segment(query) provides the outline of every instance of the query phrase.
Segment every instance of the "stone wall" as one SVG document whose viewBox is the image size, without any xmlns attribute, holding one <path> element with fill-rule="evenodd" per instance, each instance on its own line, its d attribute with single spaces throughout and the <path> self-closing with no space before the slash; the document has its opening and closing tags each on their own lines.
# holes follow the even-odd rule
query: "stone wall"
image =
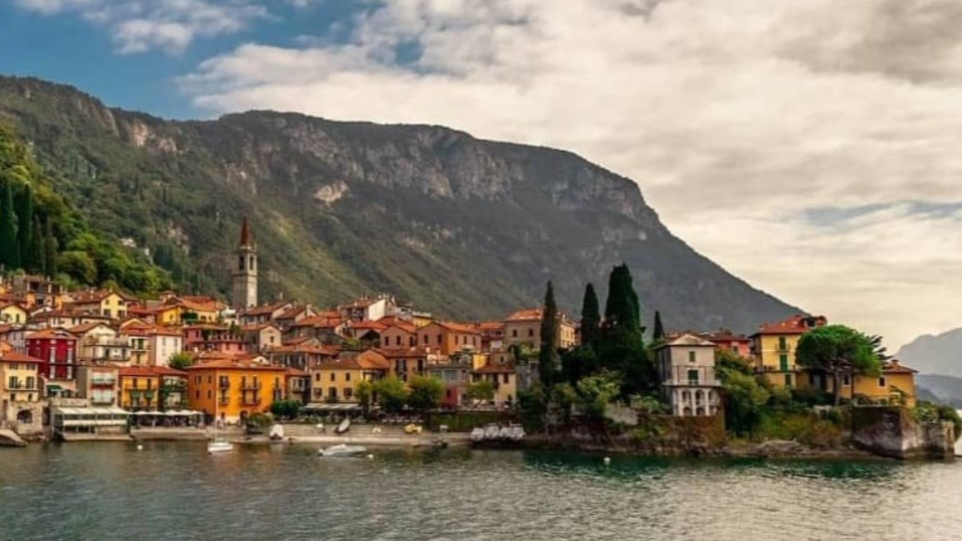
<svg viewBox="0 0 962 541">
<path fill-rule="evenodd" d="M 928 458 L 937 458 L 950 459 L 954 458 L 954 427 L 949 423 L 921 423 L 912 418 L 908 411 L 902 408 L 883 406 L 854 407 L 852 422 L 852 440 L 855 445 L 870 452 L 883 456 L 901 459 Z"/>
</svg>

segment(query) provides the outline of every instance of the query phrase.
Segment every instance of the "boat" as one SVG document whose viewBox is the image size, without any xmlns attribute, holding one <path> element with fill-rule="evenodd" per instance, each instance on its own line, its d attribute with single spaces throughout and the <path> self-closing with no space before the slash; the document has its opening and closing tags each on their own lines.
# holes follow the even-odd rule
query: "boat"
<svg viewBox="0 0 962 541">
<path fill-rule="evenodd" d="M 342 434 L 348 431 L 350 427 L 351 423 L 349 419 L 345 419 L 337 426 L 336 431 L 337 434 Z"/>
<path fill-rule="evenodd" d="M 411 423 L 404 427 L 404 433 L 410 435 L 419 434 L 422 432 L 422 428 L 419 424 Z"/>
<path fill-rule="evenodd" d="M 511 439 L 511 427 L 505 426 L 499 429 L 498 438 L 504 440 Z"/>
<path fill-rule="evenodd" d="M 493 440 L 498 438 L 500 433 L 500 429 L 497 424 L 492 423 L 487 425 L 484 429 L 484 438 L 489 440 Z"/>
<path fill-rule="evenodd" d="M 340 444 L 325 448 L 319 449 L 318 454 L 324 457 L 353 457 L 362 455 L 366 453 L 367 449 L 363 446 Z"/>
<path fill-rule="evenodd" d="M 510 429 L 510 439 L 514 441 L 518 441 L 522 440 L 525 436 L 525 431 L 521 425 L 513 425 Z"/>
<path fill-rule="evenodd" d="M 208 443 L 207 448 L 209 454 L 212 454 L 233 451 L 233 444 L 229 442 L 217 439 L 217 426 L 215 423 L 213 433 L 213 439 Z"/>
<path fill-rule="evenodd" d="M 284 436 L 284 430 L 282 425 L 276 424 L 271 427 L 269 438 L 273 441 L 283 440 Z"/>
<path fill-rule="evenodd" d="M 471 441 L 477 443 L 483 441 L 485 437 L 485 432 L 484 428 L 476 427 L 471 431 L 470 436 Z"/>
<path fill-rule="evenodd" d="M 210 454 L 232 451 L 234 447 L 232 443 L 225 441 L 213 441 L 208 443 L 207 449 Z"/>
</svg>

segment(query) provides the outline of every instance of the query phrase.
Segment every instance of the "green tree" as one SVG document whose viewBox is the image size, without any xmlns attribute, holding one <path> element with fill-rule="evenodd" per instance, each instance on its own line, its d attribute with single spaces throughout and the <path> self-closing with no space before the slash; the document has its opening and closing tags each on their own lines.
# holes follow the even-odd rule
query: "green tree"
<svg viewBox="0 0 962 541">
<path fill-rule="evenodd" d="M 736 433 L 752 435 L 762 417 L 764 409 L 770 398 L 770 394 L 750 370 L 745 370 L 741 361 L 729 359 L 718 364 L 717 373 L 724 392 L 724 409 L 727 427 Z"/>
<path fill-rule="evenodd" d="M 36 267 L 35 262 L 31 260 L 32 251 L 31 247 L 33 231 L 34 216 L 33 205 L 33 195 L 28 183 L 20 191 L 17 197 L 17 238 L 21 267 L 29 271 L 35 271 Z"/>
<path fill-rule="evenodd" d="M 436 378 L 424 376 L 413 376 L 409 381 L 409 392 L 407 398 L 407 403 L 411 409 L 421 413 L 425 413 L 439 407 L 444 393 L 444 386 L 442 381 Z"/>
<path fill-rule="evenodd" d="M 830 325 L 816 328 L 804 334 L 799 340 L 796 352 L 796 363 L 807 368 L 821 370 L 832 375 L 835 394 L 835 406 L 839 405 L 841 400 L 840 385 L 841 375 L 848 373 L 853 380 L 855 374 L 878 376 L 881 370 L 881 364 L 872 343 L 871 339 L 864 334 L 843 325 Z"/>
<path fill-rule="evenodd" d="M 12 180 L 6 180 L 3 184 L 3 190 L 0 196 L 0 263 L 10 270 L 16 269 L 21 266 L 20 253 L 17 236 L 17 218 L 14 211 L 13 198 Z"/>
<path fill-rule="evenodd" d="M 609 280 L 609 292 L 605 310 L 605 319 L 601 327 L 601 336 L 596 349 L 602 368 L 621 374 L 623 396 L 647 393 L 657 389 L 657 377 L 647 349 L 643 340 L 643 329 L 640 323 L 640 313 L 638 296 L 633 287 L 631 273 L 626 265 L 619 265 L 612 270 Z"/>
<path fill-rule="evenodd" d="M 58 267 L 64 272 L 82 284 L 87 285 L 94 285 L 97 275 L 97 267 L 90 255 L 83 251 L 67 251 L 59 255 L 58 262 Z"/>
<path fill-rule="evenodd" d="M 585 415 L 589 418 L 596 421 L 602 420 L 606 412 L 608 404 L 618 396 L 622 387 L 622 383 L 614 374 L 602 373 L 597 375 L 584 378 L 579 381 L 576 386 L 580 404 Z"/>
<path fill-rule="evenodd" d="M 596 374 L 600 369 L 599 360 L 594 348 L 590 345 L 586 344 L 580 344 L 562 354 L 561 380 L 574 385 L 582 378 L 587 376 Z"/>
<path fill-rule="evenodd" d="M 371 407 L 373 402 L 374 391 L 374 387 L 372 383 L 366 380 L 360 380 L 355 386 L 354 393 L 362 409 L 364 417 L 369 417 Z"/>
<path fill-rule="evenodd" d="M 470 403 L 487 402 L 494 399 L 496 390 L 493 382 L 485 379 L 468 385 L 465 391 L 465 397 Z"/>
<path fill-rule="evenodd" d="M 270 411 L 274 416 L 276 418 L 295 419 L 299 415 L 301 407 L 301 403 L 296 400 L 280 400 L 272 403 L 270 407 Z"/>
<path fill-rule="evenodd" d="M 193 358 L 188 353 L 184 352 L 178 352 L 170 358 L 168 363 L 170 367 L 179 370 L 183 370 L 193 365 Z"/>
<path fill-rule="evenodd" d="M 538 367 L 540 380 L 546 388 L 555 383 L 560 366 L 560 356 L 558 350 L 560 339 L 560 322 L 557 307 L 555 300 L 552 282 L 548 281 L 542 315 L 540 334 L 541 341 L 539 351 L 539 363 Z"/>
<path fill-rule="evenodd" d="M 596 342 L 599 336 L 601 321 L 599 302 L 593 284 L 589 283 L 586 286 L 583 299 L 581 315 L 582 315 L 580 333 L 581 331 L 581 344 L 590 346 Z"/>
<path fill-rule="evenodd" d="M 57 263 L 58 242 L 54 232 L 53 224 L 53 220 L 48 217 L 45 223 L 44 242 L 44 269 L 47 276 L 56 277 L 59 273 L 59 268 Z"/>
<path fill-rule="evenodd" d="M 402 411 L 407 402 L 408 392 L 403 383 L 397 377 L 392 375 L 378 380 L 373 385 L 373 390 L 377 397 L 378 402 L 382 410 L 388 413 L 398 413 Z"/>
<path fill-rule="evenodd" d="M 44 251 L 44 244 L 45 240 L 41 226 L 40 218 L 34 214 L 32 230 L 28 252 L 28 258 L 29 264 L 27 268 L 28 271 L 42 274 L 46 273 L 46 263 Z"/>
<path fill-rule="evenodd" d="M 564 425 L 569 423 L 571 418 L 572 408 L 575 404 L 579 402 L 579 397 L 578 393 L 573 385 L 567 382 L 557 383 L 551 390 L 550 393 L 551 402 L 555 407 L 559 413 L 561 424 Z"/>
<path fill-rule="evenodd" d="M 665 334 L 663 324 L 661 318 L 660 311 L 655 310 L 655 315 L 654 322 L 653 341 L 659 341 L 663 339 Z"/>
</svg>

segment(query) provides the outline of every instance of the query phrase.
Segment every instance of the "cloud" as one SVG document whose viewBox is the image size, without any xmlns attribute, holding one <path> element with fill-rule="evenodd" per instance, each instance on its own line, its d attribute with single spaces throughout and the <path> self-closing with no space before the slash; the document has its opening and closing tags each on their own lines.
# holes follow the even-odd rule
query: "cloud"
<svg viewBox="0 0 962 541">
<path fill-rule="evenodd" d="M 214 112 L 259 108 L 300 111 L 332 118 L 444 124 L 467 130 L 478 136 L 566 148 L 637 180 L 651 203 L 675 232 L 705 254 L 758 286 L 809 309 L 887 336 L 893 347 L 918 335 L 961 325 L 958 278 L 962 272 L 962 153 L 958 152 L 962 110 L 958 98 L 962 72 L 962 10 L 956 0 L 849 0 L 842 7 L 836 0 L 661 0 L 382 0 L 356 17 L 347 43 L 303 39 L 297 49 L 250 43 L 204 62 L 181 82 L 198 107 Z"/>
<path fill-rule="evenodd" d="M 236 33 L 247 27 L 252 21 L 268 17 L 268 12 L 265 7 L 247 0 L 151 0 L 147 2 L 140 0 L 14 0 L 21 7 L 47 15 L 67 13 L 79 14 L 87 21 L 108 28 L 120 54 L 142 53 L 155 48 L 174 54 L 181 52 L 197 38 Z"/>
</svg>

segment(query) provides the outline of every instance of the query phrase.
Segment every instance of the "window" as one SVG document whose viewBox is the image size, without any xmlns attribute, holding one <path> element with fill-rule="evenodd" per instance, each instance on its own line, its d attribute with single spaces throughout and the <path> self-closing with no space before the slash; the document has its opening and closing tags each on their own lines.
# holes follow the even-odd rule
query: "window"
<svg viewBox="0 0 962 541">
<path fill-rule="evenodd" d="M 842 385 L 843 386 L 849 386 L 850 384 L 850 375 L 848 374 L 843 374 L 841 379 Z"/>
<path fill-rule="evenodd" d="M 351 381 L 351 374 L 348 372 L 349 373 L 345 373 L 345 381 L 347 382 Z"/>
<path fill-rule="evenodd" d="M 788 371 L 789 369 L 788 360 L 788 356 L 785 354 L 780 354 L 779 357 L 779 369 L 782 371 Z"/>
<path fill-rule="evenodd" d="M 512 337 L 517 338 L 518 336 L 518 331 L 517 329 L 513 329 L 512 332 Z"/>
<path fill-rule="evenodd" d="M 689 362 L 693 363 L 696 362 L 696 352 L 694 351 L 689 351 L 688 354 L 688 358 Z"/>
<path fill-rule="evenodd" d="M 426 346 L 428 344 L 429 340 L 429 338 L 427 334 L 423 335 L 423 342 Z"/>
<path fill-rule="evenodd" d="M 395 342 L 397 346 L 401 346 L 401 336 L 399 335 L 394 338 L 396 338 Z"/>
<path fill-rule="evenodd" d="M 207 392 L 207 398 L 208 400 L 212 399 L 212 392 L 213 391 L 209 390 Z"/>
<path fill-rule="evenodd" d="M 239 256 L 238 261 L 238 270 L 240 271 L 244 271 L 244 258 L 243 256 Z"/>
<path fill-rule="evenodd" d="M 353 389 L 349 388 L 344 388 L 343 391 L 343 395 L 345 399 L 351 399 L 353 395 Z"/>
<path fill-rule="evenodd" d="M 790 374 L 785 374 L 784 379 L 784 383 L 786 387 L 791 387 L 792 385 L 792 375 Z"/>
<path fill-rule="evenodd" d="M 699 378 L 698 369 L 690 369 L 686 372 L 688 372 L 688 381 L 689 385 L 697 385 Z"/>
<path fill-rule="evenodd" d="M 195 398 L 199 400 L 200 398 L 200 390 L 198 389 L 199 390 L 195 390 Z"/>
<path fill-rule="evenodd" d="M 534 330 L 533 328 L 529 328 L 528 331 L 528 335 L 529 337 L 533 337 L 534 335 Z"/>
<path fill-rule="evenodd" d="M 442 343 L 442 336 L 443 335 L 439 334 L 437 336 L 437 344 L 440 346 Z"/>
<path fill-rule="evenodd" d="M 886 383 L 886 378 L 883 376 L 878 378 L 878 385 L 880 388 L 884 388 L 887 386 Z"/>
<path fill-rule="evenodd" d="M 336 373 L 332 372 L 330 375 L 330 381 L 334 382 L 336 379 Z"/>
<path fill-rule="evenodd" d="M 508 384 L 510 379 L 510 374 L 507 374 L 507 373 L 503 375 L 503 382 L 506 384 Z"/>
<path fill-rule="evenodd" d="M 787 350 L 787 346 L 786 339 L 783 335 L 778 338 L 778 350 L 781 351 L 785 351 Z"/>
</svg>

